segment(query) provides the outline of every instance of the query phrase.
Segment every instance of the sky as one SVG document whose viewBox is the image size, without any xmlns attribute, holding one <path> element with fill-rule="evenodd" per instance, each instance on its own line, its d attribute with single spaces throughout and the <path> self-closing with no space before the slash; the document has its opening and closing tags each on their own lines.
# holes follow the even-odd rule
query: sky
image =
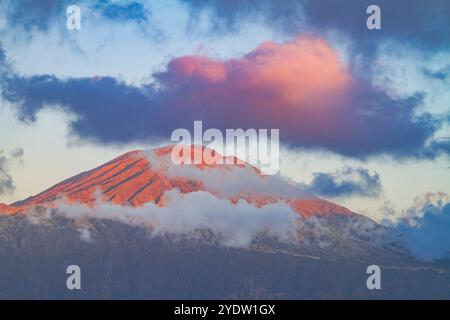
<svg viewBox="0 0 450 320">
<path fill-rule="evenodd" d="M 179 127 L 192 128 L 193 120 L 203 120 L 206 126 L 217 128 L 279 128 L 281 145 L 281 175 L 301 185 L 313 193 L 380 221 L 388 217 L 406 215 L 424 194 L 450 194 L 450 103 L 450 15 L 450 4 L 447 0 L 428 2 L 423 0 L 375 1 L 286 0 L 282 1 L 194 1 L 180 0 L 158 1 L 28 1 L 2 1 L 0 7 L 0 202 L 10 203 L 37 193 L 64 179 L 97 166 L 129 150 L 157 147 L 168 143 L 171 131 Z M 76 3 L 81 9 L 81 30 L 68 30 L 66 26 L 66 6 Z M 373 2 L 381 8 L 381 30 L 368 30 L 366 8 Z"/>
</svg>

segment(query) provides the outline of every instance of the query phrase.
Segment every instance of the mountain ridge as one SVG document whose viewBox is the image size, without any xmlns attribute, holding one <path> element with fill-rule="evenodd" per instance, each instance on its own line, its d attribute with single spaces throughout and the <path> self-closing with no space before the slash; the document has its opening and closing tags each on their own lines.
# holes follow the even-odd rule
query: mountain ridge
<svg viewBox="0 0 450 320">
<path fill-rule="evenodd" d="M 145 151 L 135 150 L 123 154 L 93 169 L 78 174 L 60 182 L 35 195 L 8 205 L 1 205 L 0 212 L 11 214 L 24 212 L 34 206 L 55 207 L 59 201 L 63 200 L 68 203 L 78 203 L 93 206 L 100 196 L 101 201 L 119 205 L 138 207 L 150 201 L 163 207 L 167 200 L 164 193 L 176 187 L 181 193 L 187 193 L 201 191 L 206 191 L 223 198 L 228 196 L 207 189 L 202 179 L 187 178 L 174 175 L 170 176 L 151 161 Z M 314 196 L 289 197 L 267 194 L 262 195 L 250 190 L 243 190 L 246 191 L 229 198 L 234 204 L 240 199 L 259 207 L 282 200 L 287 203 L 298 213 L 305 217 L 316 215 L 320 216 L 333 213 L 339 215 L 351 215 L 356 214 L 346 208 Z M 257 178 L 264 182 L 265 177 L 260 175 L 259 170 L 245 162 L 244 164 L 220 165 L 211 165 L 201 164 L 188 166 L 197 170 L 221 170 L 226 177 L 230 168 L 251 168 L 250 172 L 254 172 Z M 157 160 L 162 162 L 157 165 L 169 166 L 169 156 L 174 146 L 170 145 L 150 151 L 155 155 Z"/>
<path fill-rule="evenodd" d="M 123 154 L 97 167 L 60 182 L 38 194 L 10 205 L 0 205 L 11 213 L 0 216 L 0 298 L 57 299 L 129 298 L 144 299 L 322 299 L 386 299 L 449 298 L 450 262 L 425 263 L 414 259 L 391 235 L 390 231 L 366 217 L 322 199 L 293 190 L 285 181 L 259 175 L 257 169 L 246 164 L 213 166 L 199 165 L 174 166 L 170 160 L 170 146 L 149 152 L 134 151 Z M 248 204 L 260 208 L 283 201 L 292 208 L 287 208 L 295 223 L 281 230 L 287 233 L 296 227 L 293 242 L 274 237 L 258 226 L 257 215 L 264 214 L 264 210 L 255 210 L 259 213 L 246 218 Z M 74 263 L 79 264 L 85 278 L 82 291 L 76 293 L 66 289 L 66 267 Z M 366 267 L 373 264 L 380 265 L 383 273 L 383 290 L 368 290 Z M 165 197 L 164 193 L 175 193 L 178 200 L 193 196 L 215 198 L 212 202 L 187 201 L 181 206 L 171 207 L 173 198 Z M 286 206 L 274 206 L 270 227 L 286 217 Z M 243 237 L 256 228 L 247 243 L 232 246 L 224 240 Z M 197 208 L 208 215 L 194 216 Z M 95 209 L 79 208 L 80 203 Z M 194 224 L 199 218 L 206 223 Z"/>
</svg>

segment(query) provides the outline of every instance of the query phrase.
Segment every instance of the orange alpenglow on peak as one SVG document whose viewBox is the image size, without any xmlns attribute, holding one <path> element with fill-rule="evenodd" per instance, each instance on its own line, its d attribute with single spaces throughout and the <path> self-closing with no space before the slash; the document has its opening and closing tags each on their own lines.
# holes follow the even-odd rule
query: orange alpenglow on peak
<svg viewBox="0 0 450 320">
<path fill-rule="evenodd" d="M 39 206 L 53 208 L 57 206 L 60 201 L 71 204 L 77 203 L 93 207 L 99 202 L 106 202 L 122 206 L 138 207 L 151 202 L 163 207 L 168 200 L 165 196 L 165 192 L 175 188 L 182 194 L 200 191 L 208 192 L 219 198 L 227 198 L 234 203 L 240 200 L 244 200 L 258 207 L 282 201 L 290 205 L 293 209 L 304 217 L 333 214 L 349 216 L 355 214 L 348 209 L 311 195 L 303 195 L 299 197 L 278 195 L 274 187 L 274 194 L 262 193 L 249 188 L 232 196 L 223 193 L 219 190 L 211 190 L 210 185 L 213 178 L 219 184 L 231 174 L 234 168 L 246 168 L 252 179 L 260 179 L 263 183 L 268 176 L 262 176 L 257 168 L 243 162 L 236 164 L 210 165 L 205 164 L 179 165 L 172 164 L 171 155 L 174 145 L 171 145 L 149 151 L 134 151 L 128 152 L 96 168 L 79 174 L 61 182 L 36 195 L 9 205 L 0 204 L 0 214 L 15 214 L 25 212 L 32 207 Z M 191 176 L 180 175 L 177 170 L 169 170 L 175 168 L 186 169 L 195 172 Z M 196 171 L 208 177 L 209 183 L 205 183 L 200 174 L 196 176 Z M 201 148 L 196 146 L 192 148 Z"/>
<path fill-rule="evenodd" d="M 20 209 L 16 207 L 7 205 L 7 204 L 0 203 L 0 214 L 9 215 L 16 214 Z"/>
</svg>

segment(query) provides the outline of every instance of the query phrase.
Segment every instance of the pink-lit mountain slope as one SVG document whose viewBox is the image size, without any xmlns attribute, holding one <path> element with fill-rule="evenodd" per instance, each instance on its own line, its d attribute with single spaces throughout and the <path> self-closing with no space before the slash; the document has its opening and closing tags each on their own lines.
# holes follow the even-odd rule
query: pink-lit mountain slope
<svg viewBox="0 0 450 320">
<path fill-rule="evenodd" d="M 81 203 L 92 207 L 98 199 L 118 205 L 138 207 L 150 201 L 164 207 L 166 201 L 165 192 L 175 188 L 182 193 L 189 193 L 199 191 L 209 192 L 218 197 L 227 198 L 234 203 L 241 198 L 258 207 L 283 200 L 304 217 L 330 215 L 354 215 L 351 211 L 343 207 L 310 195 L 294 196 L 283 196 L 276 193 L 272 194 L 258 192 L 251 189 L 247 190 L 241 190 L 233 196 L 226 195 L 216 190 L 212 190 L 200 179 L 174 174 L 168 174 L 166 168 L 174 165 L 171 161 L 170 155 L 173 145 L 151 150 L 152 157 L 149 157 L 149 152 L 137 151 L 128 152 L 96 168 L 82 173 L 63 181 L 36 195 L 9 205 L 0 205 L 0 212 L 7 214 L 12 214 L 25 211 L 34 206 L 54 207 L 57 201 L 62 200 L 71 203 Z M 255 178 L 265 182 L 268 177 L 261 175 L 257 169 L 248 164 L 218 165 L 180 165 L 188 166 L 193 170 L 215 172 L 225 179 L 232 173 L 233 168 L 248 168 Z M 210 175 L 214 178 L 218 175 Z"/>
</svg>

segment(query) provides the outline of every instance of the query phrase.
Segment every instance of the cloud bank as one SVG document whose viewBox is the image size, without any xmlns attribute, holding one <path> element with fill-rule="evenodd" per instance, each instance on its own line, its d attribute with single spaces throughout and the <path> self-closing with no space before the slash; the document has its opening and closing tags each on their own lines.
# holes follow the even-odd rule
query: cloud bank
<svg viewBox="0 0 450 320">
<path fill-rule="evenodd" d="M 302 219 L 290 206 L 284 203 L 270 204 L 260 208 L 252 205 L 242 200 L 234 204 L 228 200 L 218 198 L 207 192 L 194 192 L 187 194 L 182 194 L 177 190 L 172 190 L 165 193 L 168 199 L 168 205 L 162 208 L 152 203 L 148 203 L 141 207 L 135 208 L 102 203 L 93 209 L 82 205 L 60 203 L 57 209 L 57 215 L 63 216 L 70 219 L 76 219 L 84 217 L 117 221 L 131 225 L 149 228 L 154 236 L 178 236 L 190 238 L 203 238 L 206 232 L 210 232 L 214 240 L 227 247 L 248 247 L 254 239 L 262 235 L 286 242 L 294 241 L 297 237 L 295 225 L 297 220 Z M 85 228 L 81 228 L 80 235 L 85 239 L 92 239 Z M 30 220 L 35 223 L 39 221 L 39 217 L 34 213 L 30 211 Z"/>
<path fill-rule="evenodd" d="M 383 222 L 394 231 L 402 235 L 404 244 L 411 252 L 415 256 L 422 260 L 429 261 L 440 259 L 450 258 L 450 198 L 448 194 L 442 193 L 430 193 L 416 199 L 415 205 L 407 210 L 399 220 L 395 221 Z"/>
<path fill-rule="evenodd" d="M 146 23 L 150 14 L 142 2 L 129 0 L 121 1 L 101 0 L 89 1 L 81 0 L 76 2 L 67 0 L 42 0 L 38 1 L 30 0 L 10 0 L 5 7 L 6 9 L 6 20 L 8 27 L 18 28 L 26 32 L 30 32 L 35 30 L 44 32 L 48 31 L 52 24 L 58 23 L 62 26 L 65 26 L 66 16 L 66 8 L 70 5 L 77 5 L 81 7 L 83 13 L 91 13 L 95 11 L 108 20 L 114 22 L 127 22 L 131 21 L 139 24 Z"/>
<path fill-rule="evenodd" d="M 77 222 L 76 226 L 82 240 L 95 242 L 95 229 L 92 229 L 86 219 L 113 221 L 147 229 L 151 237 L 165 237 L 176 240 L 196 239 L 228 247 L 247 248 L 260 239 L 273 239 L 281 243 L 313 249 L 329 250 L 338 246 L 351 251 L 355 244 L 365 250 L 386 250 L 405 253 L 404 249 L 419 260 L 430 261 L 449 258 L 450 240 L 448 232 L 450 225 L 450 207 L 448 194 L 430 194 L 418 200 L 415 206 L 407 211 L 401 219 L 383 223 L 384 227 L 365 217 L 358 215 L 350 216 L 342 219 L 334 216 L 313 216 L 305 218 L 293 210 L 287 203 L 280 201 L 259 206 L 241 199 L 235 202 L 219 197 L 212 192 L 198 191 L 185 194 L 175 188 L 164 193 L 166 200 L 163 207 L 150 202 L 140 207 L 121 206 L 101 201 L 99 196 L 97 203 L 93 206 L 60 201 L 54 209 L 31 208 L 26 214 L 31 223 L 38 224 L 57 217 L 63 217 Z"/>
<path fill-rule="evenodd" d="M 423 95 L 417 94 L 407 98 L 394 98 L 352 73 L 325 39 L 312 35 L 304 35 L 284 43 L 265 42 L 241 58 L 223 61 L 201 56 L 185 56 L 171 59 L 165 70 L 152 75 L 155 80 L 141 87 L 128 85 L 112 77 L 60 79 L 52 75 L 41 75 L 26 77 L 15 74 L 3 59 L 3 68 L 7 70 L 0 80 L 3 99 L 16 107 L 20 118 L 25 121 L 34 121 L 38 112 L 45 108 L 58 108 L 74 116 L 70 123 L 71 132 L 80 138 L 98 143 L 124 143 L 167 139 L 175 128 L 191 128 L 194 120 L 202 120 L 205 127 L 212 127 L 224 130 L 228 128 L 279 128 L 281 142 L 295 148 L 324 149 L 350 157 L 364 158 L 381 154 L 389 154 L 395 157 L 435 158 L 441 154 L 449 154 L 450 141 L 433 141 L 433 135 L 441 126 L 444 120 L 434 118 L 426 113 L 417 113 L 423 101 Z"/>
<path fill-rule="evenodd" d="M 82 204 L 61 202 L 54 209 L 31 208 L 26 215 L 32 224 L 44 223 L 56 217 L 62 217 L 75 221 L 81 239 L 90 242 L 95 241 L 95 229 L 92 229 L 86 219 L 115 221 L 128 225 L 148 229 L 150 237 L 162 237 L 177 241 L 182 240 L 200 240 L 227 247 L 242 248 L 247 248 L 259 240 L 274 240 L 279 243 L 297 246 L 305 246 L 316 249 L 329 249 L 338 245 L 344 238 L 348 237 L 347 241 L 356 238 L 362 240 L 369 246 L 384 246 L 386 242 L 381 229 L 371 220 L 357 216 L 352 218 L 337 230 L 335 225 L 323 217 L 313 216 L 305 219 L 284 202 L 278 202 L 257 206 L 244 200 L 240 200 L 234 203 L 228 199 L 222 199 L 208 192 L 201 191 L 184 194 L 174 188 L 164 194 L 167 198 L 166 204 L 162 207 L 152 203 L 147 203 L 140 207 L 132 207 L 115 205 L 100 201 L 93 207 L 88 207 Z"/>
<path fill-rule="evenodd" d="M 249 0 L 225 1 L 215 0 L 211 1 L 181 0 L 190 10 L 191 16 L 194 20 L 199 18 L 203 12 L 208 12 L 211 16 L 213 31 L 224 32 L 233 31 L 244 26 L 247 21 L 262 21 L 266 26 L 283 32 L 290 35 L 295 35 L 301 32 L 310 31 L 324 33 L 331 32 L 344 34 L 353 40 L 353 47 L 356 53 L 362 53 L 368 56 L 372 55 L 381 41 L 397 41 L 402 43 L 406 42 L 425 50 L 450 49 L 450 3 L 446 0 L 436 0 L 431 3 L 426 0 L 379 0 L 375 2 L 370 0 L 338 0 L 285 0 L 276 2 L 268 0 Z M 371 32 L 366 27 L 366 20 L 369 15 L 366 12 L 367 6 L 375 4 L 381 8 L 382 26 L 381 32 Z"/>
</svg>

